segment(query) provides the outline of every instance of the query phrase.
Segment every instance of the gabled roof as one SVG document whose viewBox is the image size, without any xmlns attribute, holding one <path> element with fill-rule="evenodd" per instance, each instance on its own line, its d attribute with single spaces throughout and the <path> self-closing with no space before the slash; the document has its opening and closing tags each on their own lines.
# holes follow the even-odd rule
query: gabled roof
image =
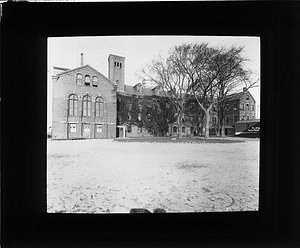
<svg viewBox="0 0 300 248">
<path fill-rule="evenodd" d="M 68 69 L 67 71 L 63 72 L 60 73 L 55 76 L 61 76 L 66 74 L 71 73 L 78 70 L 86 68 L 88 68 L 95 72 L 97 74 L 98 74 L 104 78 L 110 83 L 113 85 L 116 85 L 108 79 L 108 78 L 98 71 L 89 65 L 88 64 L 86 65 L 82 65 L 84 66 L 77 67 L 73 69 Z"/>
<path fill-rule="evenodd" d="M 150 96 L 156 95 L 157 96 L 165 96 L 163 92 L 159 92 L 159 94 L 155 94 L 154 88 L 160 87 L 158 86 L 156 87 L 151 89 L 150 87 L 141 87 L 141 92 L 137 92 L 136 87 L 136 86 L 140 84 L 141 83 L 139 83 L 134 86 L 128 85 L 124 85 L 124 92 L 128 94 L 132 94 Z"/>
<path fill-rule="evenodd" d="M 67 71 L 71 69 L 65 68 L 55 66 L 52 68 L 65 71 Z"/>
<path fill-rule="evenodd" d="M 248 94 L 249 94 L 254 101 L 255 101 L 255 100 L 249 91 L 244 92 L 234 93 L 227 96 L 227 101 L 231 101 L 241 99 L 242 96 Z"/>
</svg>

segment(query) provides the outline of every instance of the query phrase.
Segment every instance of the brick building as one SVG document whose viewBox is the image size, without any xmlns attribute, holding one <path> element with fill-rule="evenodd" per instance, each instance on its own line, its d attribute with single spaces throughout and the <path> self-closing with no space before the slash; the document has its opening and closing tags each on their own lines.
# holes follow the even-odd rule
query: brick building
<svg viewBox="0 0 300 248">
<path fill-rule="evenodd" d="M 236 124 L 240 121 L 250 121 L 256 119 L 256 102 L 254 98 L 248 90 L 244 87 L 243 92 L 231 94 L 227 98 L 224 102 L 222 116 L 223 114 L 223 123 L 225 131 L 225 135 L 231 136 L 235 135 L 235 128 Z M 220 125 L 219 118 L 221 118 L 220 113 L 219 116 L 217 111 L 213 111 L 211 115 L 211 120 L 210 133 L 216 135 L 217 129 Z"/>
<path fill-rule="evenodd" d="M 159 87 L 147 87 L 145 82 L 139 83 L 133 86 L 129 85 L 125 85 L 125 58 L 120 56 L 110 54 L 108 58 L 108 78 L 90 66 L 88 65 L 83 65 L 83 54 L 81 54 L 81 66 L 74 69 L 70 69 L 54 67 L 54 75 L 52 76 L 53 86 L 52 127 L 52 139 L 59 139 L 105 138 L 128 137 L 140 137 L 153 135 L 149 129 L 135 125 L 128 124 L 128 121 L 120 120 L 119 100 L 118 95 L 141 98 L 145 97 L 154 97 L 162 99 L 165 95 Z M 256 118 L 256 103 L 250 92 L 244 90 L 243 92 L 230 95 L 227 101 L 224 116 L 225 135 L 234 135 L 235 131 L 235 125 L 238 121 L 251 120 Z M 165 132 L 171 135 L 179 132 L 184 136 L 199 134 L 203 126 L 197 122 L 195 127 L 194 119 L 201 117 L 186 112 L 183 116 L 181 131 L 179 131 L 176 123 L 170 123 Z M 212 112 L 210 123 L 211 134 L 213 134 L 218 123 L 218 115 Z M 126 120 L 131 120 L 130 112 L 127 108 L 127 112 Z"/>
<path fill-rule="evenodd" d="M 69 69 L 54 67 L 54 75 L 52 76 L 53 84 L 52 121 L 52 139 L 69 139 L 92 138 L 116 138 L 116 94 L 113 82 L 89 65 L 83 65 L 83 56 L 82 54 L 81 66 L 74 69 Z M 111 61 L 113 64 L 115 61 Z"/>
</svg>

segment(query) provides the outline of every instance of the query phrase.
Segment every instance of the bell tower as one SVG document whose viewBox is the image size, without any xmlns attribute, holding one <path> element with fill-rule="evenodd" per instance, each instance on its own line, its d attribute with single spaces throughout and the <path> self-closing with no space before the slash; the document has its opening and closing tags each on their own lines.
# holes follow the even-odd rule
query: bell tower
<svg viewBox="0 0 300 248">
<path fill-rule="evenodd" d="M 110 81 L 117 85 L 118 92 L 119 91 L 124 91 L 125 77 L 125 57 L 118 56 L 116 55 L 110 54 L 108 58 L 108 77 Z"/>
</svg>

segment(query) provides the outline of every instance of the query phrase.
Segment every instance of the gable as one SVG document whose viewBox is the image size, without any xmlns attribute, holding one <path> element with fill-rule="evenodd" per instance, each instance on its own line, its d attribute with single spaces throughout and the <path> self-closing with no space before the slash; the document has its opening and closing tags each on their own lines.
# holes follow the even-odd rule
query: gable
<svg viewBox="0 0 300 248">
<path fill-rule="evenodd" d="M 256 102 L 254 98 L 249 91 L 241 95 L 240 100 L 246 100 L 247 97 L 249 97 L 249 101 L 250 100 L 254 102 Z"/>
<path fill-rule="evenodd" d="M 57 74 L 58 77 L 62 77 L 71 76 L 75 78 L 78 73 L 82 74 L 83 78 L 87 75 L 88 75 L 92 78 L 93 76 L 97 76 L 98 77 L 98 81 L 103 82 L 105 82 L 113 86 L 115 85 L 108 79 L 108 78 L 98 71 L 89 65 L 83 65 L 85 66 L 78 67 L 61 73 Z"/>
</svg>

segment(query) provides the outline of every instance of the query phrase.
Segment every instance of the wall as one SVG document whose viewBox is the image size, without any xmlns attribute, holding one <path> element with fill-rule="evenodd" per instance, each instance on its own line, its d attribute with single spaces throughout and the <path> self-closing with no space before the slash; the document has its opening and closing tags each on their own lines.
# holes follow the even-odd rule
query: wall
<svg viewBox="0 0 300 248">
<path fill-rule="evenodd" d="M 115 94 L 113 91 L 113 86 L 109 80 L 100 73 L 88 66 L 84 66 L 53 78 L 53 114 L 52 121 L 53 139 L 82 138 L 115 138 L 116 132 L 116 99 Z M 70 94 L 76 94 L 78 97 L 78 116 L 68 116 L 68 99 Z M 82 97 L 88 94 L 90 96 L 92 101 L 91 116 L 87 117 L 81 116 L 82 110 Z M 95 117 L 95 100 L 100 95 L 104 101 L 104 112 L 103 117 Z M 91 86 L 84 86 L 84 79 L 85 75 L 89 75 L 90 77 L 97 76 L 98 78 L 98 87 L 93 87 L 91 81 Z M 83 85 L 76 85 L 76 77 L 77 73 L 81 73 L 83 76 Z M 72 123 L 76 124 L 76 133 L 68 133 L 68 123 Z M 103 133 L 95 133 L 95 124 L 103 124 Z M 83 130 L 82 123 L 89 124 L 89 133 L 84 133 Z"/>
</svg>

